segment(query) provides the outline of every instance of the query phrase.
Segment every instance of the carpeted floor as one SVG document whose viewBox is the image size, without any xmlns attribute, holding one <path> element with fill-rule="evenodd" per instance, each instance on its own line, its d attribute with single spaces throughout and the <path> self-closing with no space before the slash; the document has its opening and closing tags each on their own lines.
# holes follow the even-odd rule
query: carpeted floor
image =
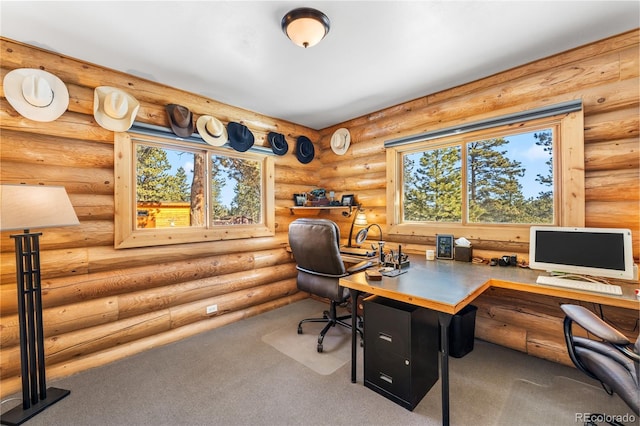
<svg viewBox="0 0 640 426">
<path fill-rule="evenodd" d="M 412 413 L 363 386 L 362 357 L 359 357 L 357 383 L 350 382 L 350 362 L 345 363 L 329 374 L 322 374 L 275 348 L 262 339 L 287 328 L 294 337 L 311 337 L 311 352 L 315 351 L 316 340 L 310 329 L 300 336 L 296 334 L 299 319 L 313 316 L 326 308 L 321 302 L 307 298 L 291 305 L 125 359 L 60 380 L 50 381 L 49 385 L 72 390 L 69 396 L 27 422 L 27 426 L 53 425 L 76 426 L 111 425 L 120 426 L 235 425 L 441 425 L 441 385 L 438 381 Z M 477 340 L 473 351 L 463 358 L 450 360 L 451 425 L 582 425 L 575 419 L 578 413 L 601 410 L 610 415 L 631 413 L 617 396 L 610 397 L 594 382 L 575 369 L 529 356 L 516 351 Z M 18 404 L 19 400 L 2 403 L 2 413 Z M 347 338 L 343 345 L 350 346 Z"/>
</svg>

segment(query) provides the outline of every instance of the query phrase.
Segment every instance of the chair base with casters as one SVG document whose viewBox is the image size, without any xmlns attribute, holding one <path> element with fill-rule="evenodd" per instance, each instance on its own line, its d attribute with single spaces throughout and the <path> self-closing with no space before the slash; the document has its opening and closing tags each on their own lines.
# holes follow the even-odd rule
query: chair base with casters
<svg viewBox="0 0 640 426">
<path fill-rule="evenodd" d="M 329 310 L 323 312 L 323 317 L 319 318 L 309 318 L 301 320 L 298 325 L 297 334 L 303 334 L 302 324 L 307 322 L 322 323 L 327 323 L 318 336 L 317 352 L 322 353 L 323 351 L 323 341 L 326 334 L 331 328 L 340 325 L 350 330 L 352 329 L 351 320 L 351 314 L 342 316 L 337 316 L 337 307 L 339 303 L 334 301 L 330 301 L 330 306 Z M 362 328 L 362 319 L 358 316 L 358 325 L 356 330 L 360 336 L 361 340 L 361 347 L 364 343 Z"/>
<path fill-rule="evenodd" d="M 565 312 L 564 327 L 564 332 L 568 353 L 574 365 L 581 371 L 590 377 L 600 382 L 604 390 L 610 395 L 617 394 L 629 407 L 636 415 L 640 415 L 640 335 L 634 345 L 626 337 L 583 306 L 563 304 L 560 308 Z M 597 340 L 573 335 L 572 328 L 574 322 L 589 333 L 602 340 Z M 595 425 L 591 420 L 584 424 L 588 426 Z M 616 421 L 607 423 L 614 425 L 619 425 Z"/>
</svg>

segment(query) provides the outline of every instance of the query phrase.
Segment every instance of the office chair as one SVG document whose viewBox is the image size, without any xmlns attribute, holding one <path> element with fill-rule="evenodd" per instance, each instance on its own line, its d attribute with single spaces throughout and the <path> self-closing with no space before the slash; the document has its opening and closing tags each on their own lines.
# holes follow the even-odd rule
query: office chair
<svg viewBox="0 0 640 426">
<path fill-rule="evenodd" d="M 586 308 L 576 305 L 562 304 L 561 308 L 566 315 L 564 322 L 564 333 L 569 355 L 575 366 L 590 377 L 600 382 L 602 386 L 609 395 L 617 393 L 624 402 L 638 415 L 640 410 L 640 335 L 633 344 L 623 335 Z M 572 335 L 572 325 L 573 321 L 594 336 L 603 340 L 596 340 Z"/>
<path fill-rule="evenodd" d="M 349 290 L 339 285 L 339 279 L 367 268 L 373 264 L 369 261 L 363 261 L 347 270 L 341 257 L 339 248 L 340 234 L 338 226 L 332 221 L 324 219 L 313 219 L 301 218 L 292 222 L 289 227 L 289 243 L 297 264 L 297 285 L 298 289 L 323 298 L 329 299 L 330 306 L 328 311 L 323 311 L 323 318 L 309 318 L 301 320 L 298 325 L 298 334 L 302 334 L 302 324 L 306 322 L 328 322 L 318 337 L 317 352 L 323 352 L 323 339 L 328 330 L 338 324 L 347 328 L 351 329 L 350 315 L 337 317 L 337 306 L 346 303 L 350 297 Z M 362 342 L 363 337 L 361 328 L 356 327 Z"/>
</svg>

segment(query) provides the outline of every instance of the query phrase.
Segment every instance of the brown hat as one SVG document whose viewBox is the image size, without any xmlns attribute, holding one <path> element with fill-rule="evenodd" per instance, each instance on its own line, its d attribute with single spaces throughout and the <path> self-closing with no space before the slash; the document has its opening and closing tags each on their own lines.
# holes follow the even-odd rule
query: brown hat
<svg viewBox="0 0 640 426">
<path fill-rule="evenodd" d="M 193 116 L 189 109 L 183 106 L 175 104 L 168 104 L 165 106 L 170 125 L 173 131 L 177 136 L 188 137 L 192 135 L 194 131 Z"/>
</svg>

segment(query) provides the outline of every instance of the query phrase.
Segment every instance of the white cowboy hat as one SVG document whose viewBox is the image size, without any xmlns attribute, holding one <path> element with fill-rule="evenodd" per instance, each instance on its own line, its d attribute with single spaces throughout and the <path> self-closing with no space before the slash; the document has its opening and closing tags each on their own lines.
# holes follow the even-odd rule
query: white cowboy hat
<svg viewBox="0 0 640 426">
<path fill-rule="evenodd" d="M 119 89 L 107 86 L 100 86 L 95 88 L 94 93 L 94 117 L 99 125 L 108 130 L 119 132 L 127 131 L 131 127 L 139 109 L 140 104 L 134 97 Z"/>
<path fill-rule="evenodd" d="M 333 133 L 331 140 L 331 147 L 334 153 L 338 155 L 344 155 L 348 149 L 350 145 L 350 134 L 347 128 L 339 128 Z"/>
<path fill-rule="evenodd" d="M 69 96 L 67 87 L 58 77 L 48 72 L 38 69 L 21 68 L 10 71 L 4 78 L 3 83 L 5 96 L 9 103 L 18 113 L 27 118 L 35 121 L 48 122 L 56 120 L 66 111 L 69 103 Z"/>
<path fill-rule="evenodd" d="M 207 115 L 203 115 L 198 118 L 196 125 L 198 133 L 204 141 L 213 146 L 223 146 L 228 140 L 228 135 L 227 130 L 221 121 L 220 121 L 214 117 Z"/>
</svg>

